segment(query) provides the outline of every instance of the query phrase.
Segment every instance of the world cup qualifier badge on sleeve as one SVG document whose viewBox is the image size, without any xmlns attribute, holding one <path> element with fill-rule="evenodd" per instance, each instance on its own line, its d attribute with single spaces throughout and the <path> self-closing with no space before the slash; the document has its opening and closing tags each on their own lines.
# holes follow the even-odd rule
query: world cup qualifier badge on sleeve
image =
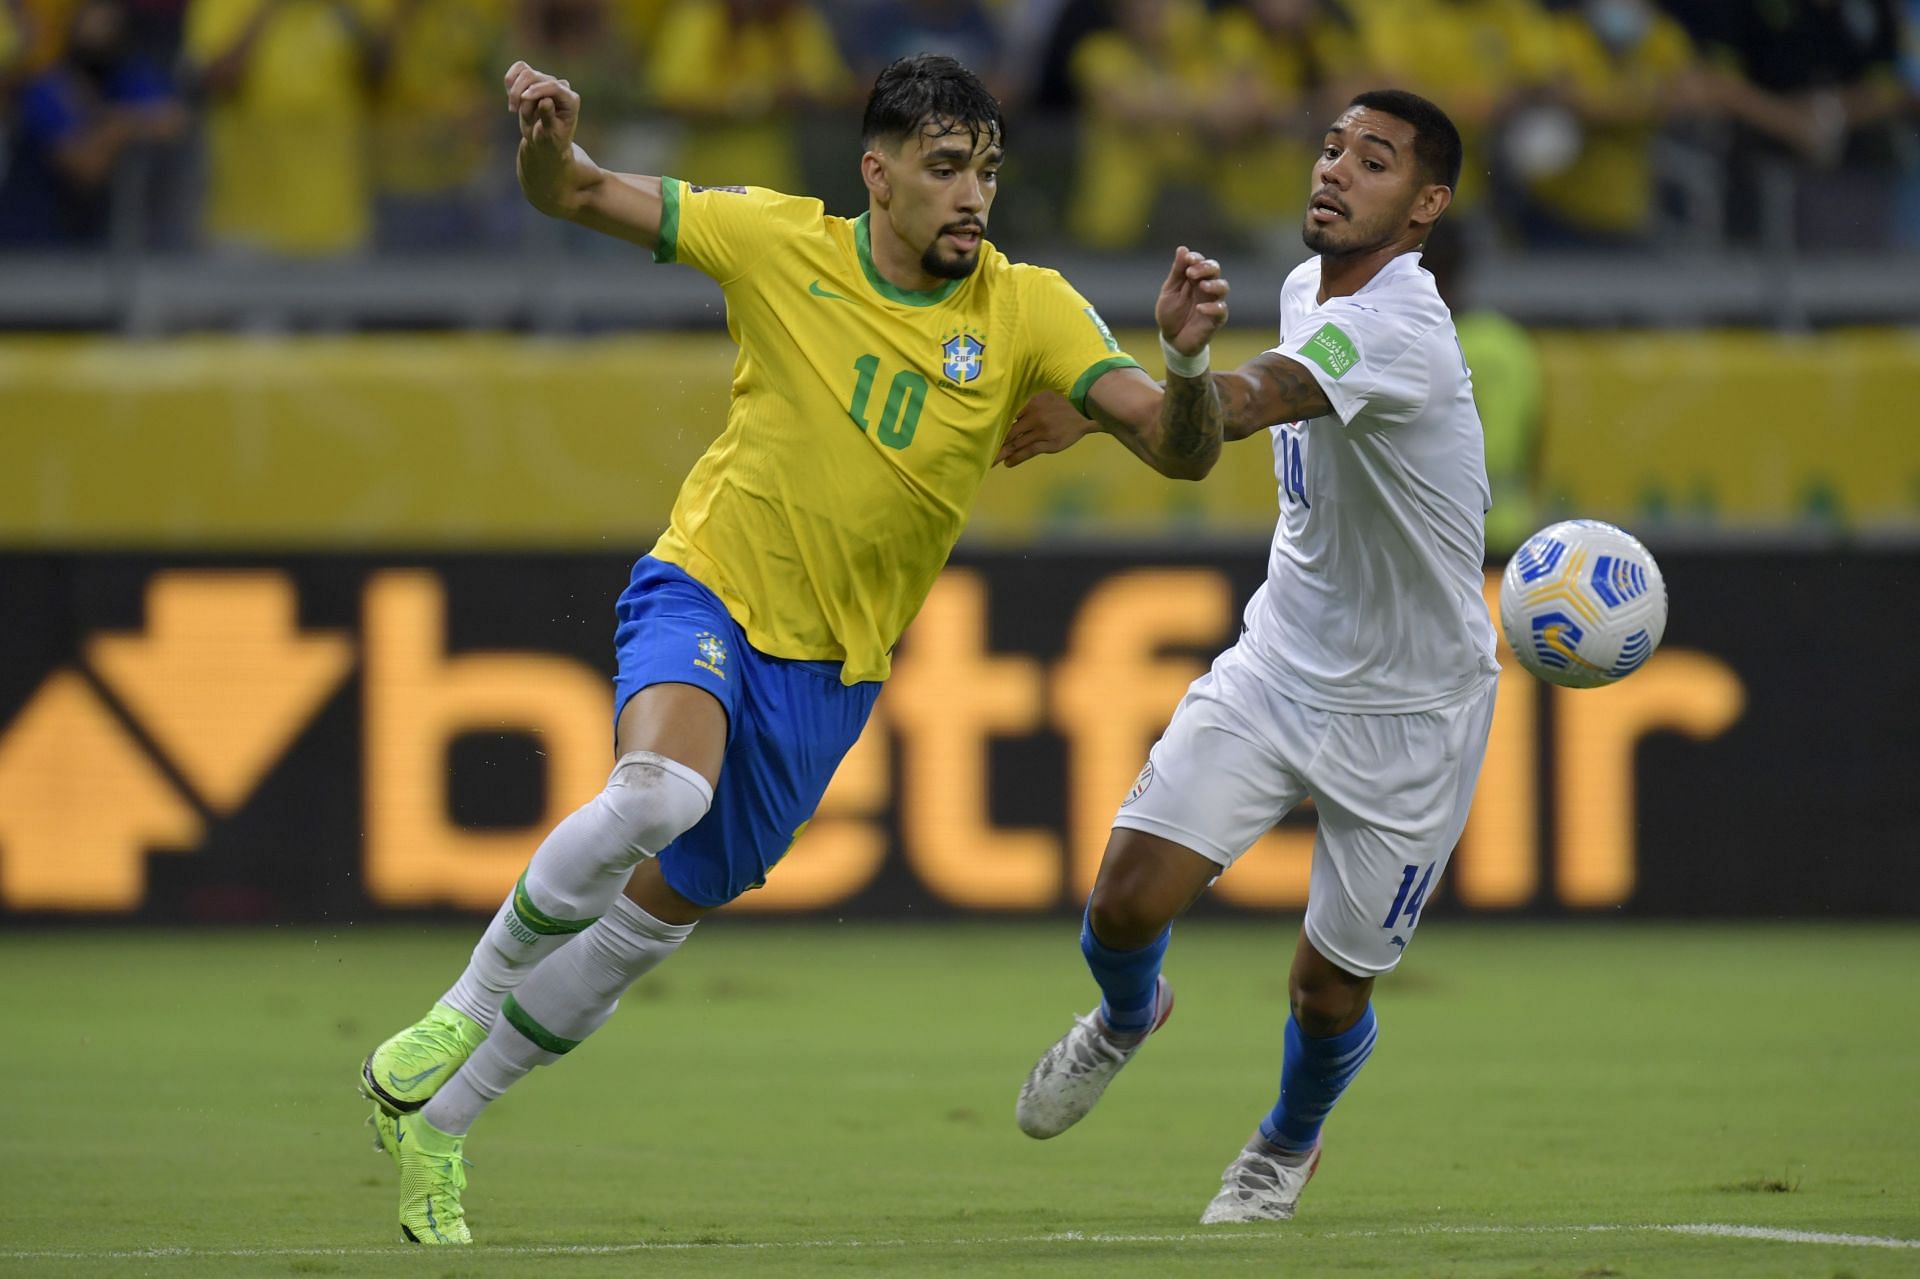
<svg viewBox="0 0 1920 1279">
<path fill-rule="evenodd" d="M 1327 323 L 1311 337 L 1301 349 L 1302 354 L 1319 365 L 1336 381 L 1344 377 L 1359 361 L 1359 354 L 1353 342 L 1345 332 L 1332 323 Z"/>
<path fill-rule="evenodd" d="M 1100 336 L 1109 352 L 1118 352 L 1120 348 L 1117 340 L 1112 333 L 1109 327 L 1099 315 L 1092 305 L 1083 307 L 1083 311 Z"/>
</svg>

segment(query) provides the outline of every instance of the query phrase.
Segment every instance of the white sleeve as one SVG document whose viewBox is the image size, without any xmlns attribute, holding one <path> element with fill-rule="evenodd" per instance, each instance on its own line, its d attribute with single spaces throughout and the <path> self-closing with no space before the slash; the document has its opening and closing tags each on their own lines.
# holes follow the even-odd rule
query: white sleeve
<svg viewBox="0 0 1920 1279">
<path fill-rule="evenodd" d="M 1406 317 L 1357 303 L 1348 298 L 1335 298 L 1313 309 L 1296 331 L 1306 335 L 1274 349 L 1305 367 L 1320 386 L 1343 425 L 1351 426 L 1361 414 L 1384 426 L 1410 420 L 1428 398 L 1428 372 L 1420 348 L 1418 327 Z"/>
</svg>

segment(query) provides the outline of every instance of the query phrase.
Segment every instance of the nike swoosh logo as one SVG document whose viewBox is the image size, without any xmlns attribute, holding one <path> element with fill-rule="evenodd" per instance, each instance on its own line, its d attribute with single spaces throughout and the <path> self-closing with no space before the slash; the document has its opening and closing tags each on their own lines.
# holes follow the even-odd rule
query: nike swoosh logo
<svg viewBox="0 0 1920 1279">
<path fill-rule="evenodd" d="M 849 301 L 853 300 L 825 289 L 821 287 L 820 281 L 816 278 L 809 285 L 809 293 L 815 296 L 834 300 Z"/>
<path fill-rule="evenodd" d="M 404 1090 L 414 1087 L 444 1067 L 445 1063 L 441 1063 L 430 1067 L 412 1076 L 402 1079 L 396 1076 L 390 1071 L 388 1076 L 390 1083 L 395 1089 Z"/>
</svg>

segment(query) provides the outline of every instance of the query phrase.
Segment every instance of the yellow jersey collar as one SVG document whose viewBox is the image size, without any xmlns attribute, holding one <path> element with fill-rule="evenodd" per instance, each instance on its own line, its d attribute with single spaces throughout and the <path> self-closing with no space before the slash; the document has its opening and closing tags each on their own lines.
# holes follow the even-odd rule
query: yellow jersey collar
<svg viewBox="0 0 1920 1279">
<path fill-rule="evenodd" d="M 945 300 L 963 283 L 964 279 L 951 279 L 934 290 L 916 291 L 903 289 L 886 280 L 878 271 L 871 253 L 868 213 L 863 213 L 854 220 L 856 248 L 859 261 L 868 282 L 873 289 L 888 300 L 906 305 L 922 307 L 934 305 Z"/>
</svg>

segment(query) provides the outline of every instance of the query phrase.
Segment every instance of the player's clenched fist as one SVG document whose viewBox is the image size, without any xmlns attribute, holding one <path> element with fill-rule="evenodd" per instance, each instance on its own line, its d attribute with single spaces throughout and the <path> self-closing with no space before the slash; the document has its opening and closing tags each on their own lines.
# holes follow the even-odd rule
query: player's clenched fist
<svg viewBox="0 0 1920 1279">
<path fill-rule="evenodd" d="M 1217 261 L 1183 246 L 1176 251 L 1171 269 L 1156 302 L 1155 315 L 1164 339 L 1183 354 L 1193 355 L 1208 344 L 1212 336 L 1227 320 L 1229 286 Z"/>
<path fill-rule="evenodd" d="M 516 61 L 504 76 L 508 108 L 518 116 L 522 137 L 516 156 L 516 169 L 522 191 L 533 207 L 550 216 L 572 217 L 578 209 L 582 192 L 598 173 L 573 142 L 581 100 L 567 81 L 536 70 L 523 61 Z"/>
<path fill-rule="evenodd" d="M 504 77 L 509 111 L 517 113 L 523 140 L 564 150 L 571 148 L 581 100 L 568 81 L 537 70 L 518 60 L 509 68 Z"/>
</svg>

